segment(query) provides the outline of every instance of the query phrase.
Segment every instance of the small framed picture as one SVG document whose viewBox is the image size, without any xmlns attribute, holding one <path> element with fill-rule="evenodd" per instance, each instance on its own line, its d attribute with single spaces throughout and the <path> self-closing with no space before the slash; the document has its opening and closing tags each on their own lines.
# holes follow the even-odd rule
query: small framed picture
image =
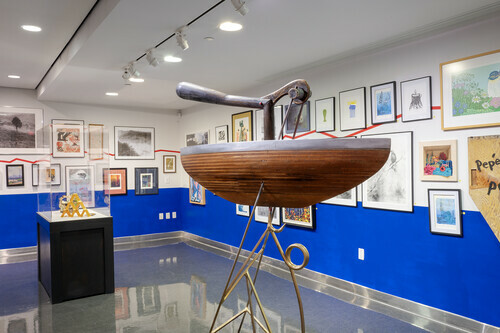
<svg viewBox="0 0 500 333">
<path fill-rule="evenodd" d="M 52 124 L 52 154 L 54 158 L 81 158 L 85 157 L 84 144 L 84 125 L 58 124 Z"/>
<path fill-rule="evenodd" d="M 55 186 L 61 185 L 61 165 L 59 164 L 50 164 L 50 165 L 42 169 L 39 173 L 39 182 L 40 180 L 43 182 L 50 185 Z"/>
<path fill-rule="evenodd" d="M 83 165 L 79 166 L 75 165 L 66 166 L 65 170 L 66 175 L 65 179 L 66 183 L 66 195 L 70 196 L 74 193 L 78 194 L 78 195 L 86 208 L 90 208 L 95 206 L 95 174 L 94 167 L 90 165 Z"/>
<path fill-rule="evenodd" d="M 419 166 L 420 180 L 425 181 L 445 181 L 452 182 L 458 180 L 457 166 L 458 162 L 457 155 L 457 140 L 444 140 L 440 141 L 419 142 L 419 148 L 420 162 Z"/>
<path fill-rule="evenodd" d="M 357 206 L 357 190 L 355 186 L 354 188 L 327 200 L 323 201 L 322 202 L 322 203 L 335 205 L 339 205 L 355 207 Z"/>
<path fill-rule="evenodd" d="M 201 205 L 205 205 L 206 204 L 205 195 L 205 188 L 200 184 L 192 178 L 190 176 L 189 181 L 189 202 L 193 204 Z"/>
<path fill-rule="evenodd" d="M 255 221 L 259 222 L 268 223 L 268 220 L 272 210 L 273 210 L 273 207 L 256 206 L 255 211 Z M 278 207 L 274 207 L 274 212 L 272 220 L 272 225 L 276 225 L 279 226 L 280 224 L 280 208 Z"/>
<path fill-rule="evenodd" d="M 32 186 L 38 186 L 39 184 L 39 164 L 32 164 Z"/>
<path fill-rule="evenodd" d="M 194 133 L 186 134 L 186 146 L 192 146 L 208 144 L 209 142 L 209 131 L 207 130 L 208 131 L 203 131 Z"/>
<path fill-rule="evenodd" d="M 410 80 L 400 82 L 401 92 L 401 108 L 402 122 L 406 122 L 430 119 L 432 118 L 432 106 L 431 83 L 431 76 L 427 76 L 421 78 Z"/>
<path fill-rule="evenodd" d="M 303 208 L 282 208 L 282 217 L 283 223 L 296 226 L 313 229 L 315 228 L 315 206 L 310 206 Z"/>
<path fill-rule="evenodd" d="M 252 110 L 243 112 L 234 114 L 233 113 L 231 117 L 232 121 L 232 142 L 244 142 L 253 140 L 253 123 L 252 114 L 253 114 Z"/>
<path fill-rule="evenodd" d="M 434 234 L 446 235 L 462 237 L 463 235 L 460 190 L 428 189 L 429 215 L 430 231 Z"/>
<path fill-rule="evenodd" d="M 247 205 L 236 204 L 236 214 L 242 216 L 249 217 L 250 215 L 250 207 L 251 206 Z"/>
<path fill-rule="evenodd" d="M 112 168 L 110 169 L 104 169 L 103 174 L 104 190 L 106 194 L 113 196 L 118 195 L 127 195 L 127 168 Z"/>
<path fill-rule="evenodd" d="M 366 128 L 366 88 L 363 87 L 340 92 L 339 95 L 339 101 L 340 131 L 347 131 Z"/>
<path fill-rule="evenodd" d="M 77 125 L 84 126 L 84 122 L 83 120 L 79 120 L 61 119 L 52 119 L 51 121 L 52 125 Z"/>
<path fill-rule="evenodd" d="M 396 106 L 396 91 L 395 87 L 396 85 L 395 81 L 377 85 L 375 85 L 370 87 L 371 95 L 372 124 L 378 124 L 391 122 L 395 122 L 397 113 Z"/>
<path fill-rule="evenodd" d="M 104 125 L 100 124 L 89 124 L 88 127 L 89 139 L 88 146 L 88 154 L 89 160 L 101 160 L 104 158 L 103 145 L 104 129 Z"/>
<path fill-rule="evenodd" d="M 24 186 L 24 165 L 20 164 L 18 165 L 8 165 L 6 166 L 6 170 L 7 186 L 9 187 L 20 186 Z"/>
<path fill-rule="evenodd" d="M 164 155 L 163 158 L 163 173 L 176 173 L 176 156 L 174 155 Z"/>
<path fill-rule="evenodd" d="M 135 195 L 147 195 L 158 194 L 159 191 L 158 186 L 158 168 L 135 168 Z"/>
<path fill-rule="evenodd" d="M 297 133 L 306 132 L 311 131 L 310 116 L 310 102 L 308 101 L 303 104 L 302 113 L 299 120 L 298 118 L 300 110 L 302 105 L 292 104 L 290 112 L 286 120 L 285 129 L 284 133 L 293 135 L 295 129 L 296 123 L 298 120 Z M 288 108 L 287 104 L 284 109 L 285 118 L 287 113 Z"/>
<path fill-rule="evenodd" d="M 254 111 L 254 113 L 255 141 L 260 141 L 264 140 L 264 116 L 263 118 L 264 111 L 262 109 Z M 280 139 L 279 136 L 281 130 L 282 120 L 282 109 L 283 109 L 282 105 L 274 106 L 274 131 L 275 139 L 278 140 Z"/>
<path fill-rule="evenodd" d="M 155 159 L 155 128 L 151 127 L 136 127 L 114 126 L 114 146 L 115 160 L 142 160 Z"/>
<path fill-rule="evenodd" d="M 228 125 L 223 125 L 215 127 L 215 139 L 217 144 L 220 143 L 227 143 L 228 141 Z"/>
<path fill-rule="evenodd" d="M 316 128 L 316 132 L 334 131 L 335 127 L 335 100 L 334 96 L 329 98 L 326 98 L 315 101 L 315 110 Z"/>
<path fill-rule="evenodd" d="M 44 136 L 43 137 L 44 118 L 42 109 L 35 109 L 8 107 L 0 106 L 0 154 L 31 154 L 46 153 L 43 148 Z"/>
</svg>

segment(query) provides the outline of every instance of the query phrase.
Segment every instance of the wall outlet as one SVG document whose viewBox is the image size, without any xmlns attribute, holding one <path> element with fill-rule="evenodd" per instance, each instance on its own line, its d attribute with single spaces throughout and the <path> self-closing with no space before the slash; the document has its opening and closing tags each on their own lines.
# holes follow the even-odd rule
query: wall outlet
<svg viewBox="0 0 500 333">
<path fill-rule="evenodd" d="M 163 213 L 159 213 L 159 220 L 163 220 L 164 216 Z"/>
<path fill-rule="evenodd" d="M 165 214 L 165 219 L 170 219 L 170 214 L 171 213 L 167 212 Z"/>
<path fill-rule="evenodd" d="M 365 252 L 363 248 L 358 248 L 358 259 L 360 260 L 364 260 L 365 256 Z"/>
<path fill-rule="evenodd" d="M 176 217 L 176 212 L 172 212 L 172 218 L 175 219 Z"/>
</svg>

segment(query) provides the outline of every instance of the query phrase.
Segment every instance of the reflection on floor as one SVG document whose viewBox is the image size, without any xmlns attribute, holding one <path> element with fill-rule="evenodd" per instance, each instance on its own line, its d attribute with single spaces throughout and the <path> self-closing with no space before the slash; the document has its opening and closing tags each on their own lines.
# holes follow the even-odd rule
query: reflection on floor
<svg viewBox="0 0 500 333">
<path fill-rule="evenodd" d="M 155 332 L 208 332 L 232 263 L 228 259 L 182 244 L 176 244 L 150 248 L 115 252 L 115 293 L 84 298 L 51 305 L 45 292 L 37 280 L 37 265 L 36 261 L 4 265 L 0 265 L 0 332 L 12 333 L 25 332 L 41 333 L 52 332 L 118 332 L 122 333 Z M 381 314 L 360 308 L 314 291 L 300 288 L 304 304 L 307 332 L 344 332 L 357 333 L 380 332 L 424 332 L 423 330 Z M 265 272 L 260 272 L 256 285 L 273 333 L 298 333 L 300 325 L 296 299 L 292 284 Z M 246 290 L 240 285 L 222 307 L 219 323 L 229 319 L 246 305 Z M 224 328 L 221 332 L 237 332 L 239 324 L 234 323 Z M 251 323 L 246 319 L 241 332 L 251 332 Z"/>
</svg>

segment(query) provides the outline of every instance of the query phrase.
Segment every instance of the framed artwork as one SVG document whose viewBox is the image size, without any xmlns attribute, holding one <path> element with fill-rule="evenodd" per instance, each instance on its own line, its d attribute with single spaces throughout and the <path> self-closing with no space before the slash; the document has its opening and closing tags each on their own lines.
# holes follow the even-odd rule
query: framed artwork
<svg viewBox="0 0 500 333">
<path fill-rule="evenodd" d="M 114 126 L 114 141 L 115 145 L 114 150 L 116 160 L 142 160 L 155 159 L 155 128 L 149 127 L 132 127 Z"/>
<path fill-rule="evenodd" d="M 189 202 L 193 204 L 204 205 L 206 204 L 205 197 L 205 188 L 202 186 L 196 181 L 190 177 L 189 178 Z"/>
<path fill-rule="evenodd" d="M 6 171 L 7 187 L 22 186 L 24 186 L 24 165 L 20 164 L 18 165 L 7 165 L 6 167 Z"/>
<path fill-rule="evenodd" d="M 321 99 L 315 101 L 315 112 L 316 128 L 316 132 L 334 131 L 335 127 L 335 100 L 334 96 L 329 98 Z"/>
<path fill-rule="evenodd" d="M 104 188 L 105 194 L 108 194 L 112 196 L 117 195 L 127 195 L 127 168 L 112 168 L 108 169 L 103 169 L 103 178 Z"/>
<path fill-rule="evenodd" d="M 432 118 L 432 105 L 431 82 L 431 77 L 429 76 L 424 77 L 411 80 L 403 81 L 400 83 L 401 91 L 401 108 L 402 122 L 406 122 L 430 119 Z"/>
<path fill-rule="evenodd" d="M 255 140 L 260 141 L 264 140 L 264 126 L 263 111 L 264 110 L 260 109 L 255 111 L 254 115 L 255 133 Z M 282 120 L 282 111 L 283 107 L 280 105 L 274 107 L 274 129 L 275 139 L 278 140 L 279 138 L 279 134 L 281 130 Z"/>
<path fill-rule="evenodd" d="M 199 132 L 188 134 L 186 134 L 186 146 L 193 146 L 207 144 L 209 143 L 209 132 L 208 130 L 206 131 Z"/>
<path fill-rule="evenodd" d="M 269 215 L 271 214 L 270 207 L 260 206 L 256 206 L 255 213 L 255 221 L 259 222 L 268 223 Z M 272 225 L 276 225 L 279 226 L 280 224 L 280 208 L 275 206 L 272 221 Z"/>
<path fill-rule="evenodd" d="M 51 121 L 52 125 L 79 125 L 84 126 L 84 121 L 82 120 L 78 120 L 60 119 L 52 119 Z"/>
<path fill-rule="evenodd" d="M 292 104 L 290 112 L 286 120 L 285 129 L 284 133 L 293 135 L 295 128 L 297 119 L 298 119 L 297 133 L 306 132 L 311 131 L 310 116 L 310 102 L 308 101 L 303 104 L 302 112 L 299 120 L 298 116 L 302 105 Z M 286 105 L 284 111 L 285 116 L 288 109 L 288 105 Z"/>
<path fill-rule="evenodd" d="M 215 135 L 216 143 L 227 143 L 228 141 L 228 125 L 223 125 L 215 127 Z"/>
<path fill-rule="evenodd" d="M 364 87 L 343 91 L 339 93 L 339 101 L 340 131 L 347 131 L 366 128 L 366 88 Z"/>
<path fill-rule="evenodd" d="M 430 233 L 437 234 L 463 237 L 463 234 L 461 205 L 460 190 L 428 189 L 429 213 Z"/>
<path fill-rule="evenodd" d="M 115 319 L 117 320 L 130 318 L 130 310 L 128 292 L 129 288 L 127 287 L 121 287 L 119 288 L 115 288 Z"/>
<path fill-rule="evenodd" d="M 0 107 L 0 132 L 0 154 L 34 154 L 39 153 L 39 148 L 43 146 L 43 136 L 42 132 L 43 124 L 43 110 L 39 109 Z"/>
<path fill-rule="evenodd" d="M 313 229 L 315 228 L 315 205 L 302 208 L 282 208 L 282 219 L 284 223 L 291 225 L 303 227 Z"/>
<path fill-rule="evenodd" d="M 231 119 L 232 117 L 232 142 L 244 142 L 253 140 L 253 133 L 252 110 L 243 112 L 240 113 L 232 114 Z"/>
<path fill-rule="evenodd" d="M 39 186 L 39 164 L 32 164 L 32 186 Z"/>
<path fill-rule="evenodd" d="M 103 147 L 104 125 L 100 124 L 88 124 L 89 141 L 88 154 L 89 160 L 102 160 L 104 156 Z"/>
<path fill-rule="evenodd" d="M 95 174 L 94 167 L 90 165 L 84 165 L 80 166 L 73 165 L 69 166 L 66 166 L 65 170 L 66 178 L 66 195 L 70 196 L 72 193 L 77 193 L 80 198 L 86 207 L 86 208 L 90 208 L 95 206 Z"/>
<path fill-rule="evenodd" d="M 52 154 L 54 158 L 81 158 L 85 157 L 84 144 L 84 125 L 56 124 L 52 124 Z"/>
<path fill-rule="evenodd" d="M 242 216 L 249 217 L 250 215 L 250 207 L 251 206 L 247 205 L 236 204 L 236 214 Z"/>
<path fill-rule="evenodd" d="M 322 201 L 322 203 L 326 204 L 339 205 L 355 207 L 357 206 L 357 191 L 355 186 L 354 188 L 327 200 Z"/>
<path fill-rule="evenodd" d="M 419 155 L 420 159 L 419 164 L 419 168 L 420 180 L 425 181 L 448 181 L 450 182 L 458 180 L 457 163 L 458 162 L 457 155 L 457 140 L 443 140 L 439 141 L 419 142 Z"/>
<path fill-rule="evenodd" d="M 163 155 L 163 173 L 176 173 L 176 156 L 174 155 Z"/>
<path fill-rule="evenodd" d="M 500 126 L 500 49 L 476 55 L 451 61 L 440 64 L 441 92 L 441 118 L 443 130 L 450 130 L 494 126 Z"/>
<path fill-rule="evenodd" d="M 198 318 L 204 319 L 206 315 L 206 302 L 207 304 L 206 295 L 206 282 L 201 278 L 192 274 L 190 282 L 190 308 L 195 317 Z"/>
<path fill-rule="evenodd" d="M 155 285 L 156 286 L 140 286 L 136 287 L 137 311 L 138 317 L 145 317 L 153 315 L 159 313 L 161 310 L 161 303 L 160 296 L 159 287 Z"/>
<path fill-rule="evenodd" d="M 135 168 L 135 195 L 145 195 L 158 194 L 159 191 L 158 186 L 158 168 Z"/>
<path fill-rule="evenodd" d="M 401 132 L 394 133 L 367 135 L 361 137 L 368 137 L 391 138 L 391 150 L 388 159 L 382 168 L 374 175 L 362 184 L 362 203 L 363 207 L 368 208 L 382 209 L 409 212 L 413 212 L 413 148 L 413 132 Z"/>
<path fill-rule="evenodd" d="M 391 122 L 395 122 L 397 113 L 396 106 L 396 85 L 395 81 L 377 85 L 375 85 L 370 87 L 371 97 L 371 104 L 372 124 L 378 124 Z"/>
<path fill-rule="evenodd" d="M 61 185 L 61 164 L 51 164 L 47 167 L 44 167 L 39 173 L 39 181 L 41 181 L 45 183 L 45 184 L 49 184 L 53 186 L 56 186 Z"/>
</svg>

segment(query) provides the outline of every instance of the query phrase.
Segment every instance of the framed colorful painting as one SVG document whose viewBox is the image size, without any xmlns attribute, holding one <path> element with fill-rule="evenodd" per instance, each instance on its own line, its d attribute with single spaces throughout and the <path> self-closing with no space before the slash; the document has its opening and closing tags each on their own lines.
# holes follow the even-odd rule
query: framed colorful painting
<svg viewBox="0 0 500 333">
<path fill-rule="evenodd" d="M 22 186 L 24 186 L 24 165 L 20 164 L 18 165 L 7 165 L 6 168 L 6 181 L 7 187 Z"/>
<path fill-rule="evenodd" d="M 155 160 L 155 128 L 149 127 L 133 127 L 115 126 L 114 131 L 114 144 L 115 160 Z"/>
<path fill-rule="evenodd" d="M 52 154 L 54 158 L 80 158 L 85 157 L 84 144 L 84 125 L 56 124 L 52 124 Z"/>
<path fill-rule="evenodd" d="M 227 143 L 228 141 L 228 125 L 223 125 L 215 127 L 215 139 L 217 144 L 220 143 Z"/>
<path fill-rule="evenodd" d="M 190 177 L 189 178 L 189 202 L 193 204 L 201 205 L 205 205 L 206 204 L 205 193 L 205 188 L 200 184 L 196 181 Z"/>
<path fill-rule="evenodd" d="M 176 156 L 174 155 L 164 155 L 163 158 L 163 173 L 175 173 L 176 171 Z"/>
<path fill-rule="evenodd" d="M 310 112 L 310 102 L 308 101 L 302 105 L 292 104 L 291 108 L 290 113 L 286 119 L 285 129 L 284 133 L 293 135 L 295 128 L 298 119 L 297 132 L 298 133 L 311 131 L 310 117 L 311 119 Z M 288 108 L 288 105 L 285 105 L 284 112 L 286 118 Z M 302 111 L 300 115 L 300 120 L 299 118 L 299 114 L 302 106 Z"/>
<path fill-rule="evenodd" d="M 372 124 L 378 124 L 391 122 L 395 122 L 397 113 L 396 106 L 396 85 L 395 81 L 382 84 L 376 85 L 370 87 L 371 97 L 371 104 Z"/>
<path fill-rule="evenodd" d="M 334 96 L 329 98 L 320 99 L 315 101 L 315 114 L 316 128 L 316 132 L 334 131 L 335 127 L 335 100 Z"/>
<path fill-rule="evenodd" d="M 297 226 L 313 229 L 315 228 L 315 205 L 302 208 L 282 208 L 282 221 L 287 224 Z"/>
<path fill-rule="evenodd" d="M 43 110 L 39 109 L 0 107 L 0 154 L 33 154 L 40 153 L 40 149 L 43 145 L 43 136 L 42 132 L 43 124 Z"/>
<path fill-rule="evenodd" d="M 272 210 L 273 210 L 272 206 L 270 211 L 270 207 L 258 206 L 256 206 L 255 213 L 255 221 L 259 222 L 268 223 L 268 220 Z M 280 211 L 279 207 L 274 207 L 274 213 L 273 216 L 272 221 L 272 225 L 276 225 L 279 226 L 280 224 Z"/>
<path fill-rule="evenodd" d="M 89 124 L 88 127 L 89 142 L 88 143 L 88 154 L 89 160 L 102 160 L 104 156 L 103 146 L 104 134 L 104 125 L 100 124 Z"/>
<path fill-rule="evenodd" d="M 440 141 L 419 142 L 419 158 L 420 156 L 419 168 L 420 180 L 425 181 L 445 181 L 452 182 L 458 180 L 457 163 L 458 165 L 457 152 L 457 140 L 444 140 Z"/>
<path fill-rule="evenodd" d="M 241 112 L 241 113 L 232 114 L 231 119 L 232 117 L 232 142 L 244 142 L 253 140 L 253 122 L 252 115 L 253 113 L 251 109 L 250 111 Z"/>
<path fill-rule="evenodd" d="M 246 205 L 236 204 L 236 214 L 242 216 L 249 217 L 250 215 L 250 206 Z"/>
<path fill-rule="evenodd" d="M 339 103 L 340 131 L 347 131 L 366 128 L 366 88 L 364 87 L 343 91 L 339 93 Z"/>
<path fill-rule="evenodd" d="M 261 109 L 254 112 L 255 141 L 260 141 L 264 140 L 264 119 L 263 117 L 264 111 Z M 275 139 L 278 140 L 281 129 L 282 121 L 282 111 L 283 107 L 280 105 L 274 107 L 274 131 Z"/>
<path fill-rule="evenodd" d="M 135 168 L 135 195 L 146 195 L 157 194 L 159 193 L 158 184 L 158 168 Z"/>
<path fill-rule="evenodd" d="M 492 126 L 500 126 L 500 49 L 476 55 L 451 61 L 440 64 L 441 88 L 441 94 L 442 130 L 451 130 Z"/>
<path fill-rule="evenodd" d="M 127 195 L 127 168 L 113 168 L 109 169 L 104 169 L 103 174 L 104 190 L 107 195 L 108 193 L 112 196 L 117 195 Z"/>
<path fill-rule="evenodd" d="M 71 194 L 76 193 L 80 198 L 86 207 L 86 208 L 90 208 L 95 206 L 95 176 L 94 167 L 89 165 L 85 165 L 79 166 L 72 165 L 70 166 L 66 166 L 65 172 L 66 174 L 66 195 L 71 196 Z"/>
<path fill-rule="evenodd" d="M 203 131 L 194 133 L 186 134 L 186 146 L 192 146 L 208 144 L 209 142 L 209 131 L 207 130 L 208 131 Z"/>
<path fill-rule="evenodd" d="M 460 190 L 428 189 L 429 219 L 431 233 L 436 234 L 455 236 L 462 237 L 463 235 Z"/>
<path fill-rule="evenodd" d="M 350 190 L 347 191 L 327 200 L 322 201 L 322 203 L 326 204 L 339 205 L 355 207 L 357 206 L 357 192 L 356 187 L 355 187 Z"/>
<path fill-rule="evenodd" d="M 430 119 L 432 118 L 432 106 L 431 83 L 431 76 L 427 76 L 421 78 L 410 80 L 400 82 L 401 92 L 401 108 L 402 122 L 406 122 Z"/>
<path fill-rule="evenodd" d="M 46 184 L 50 184 L 52 186 L 56 186 L 61 185 L 61 164 L 49 164 L 51 165 L 44 166 L 44 167 L 39 173 L 39 181 L 41 181 Z"/>
</svg>

